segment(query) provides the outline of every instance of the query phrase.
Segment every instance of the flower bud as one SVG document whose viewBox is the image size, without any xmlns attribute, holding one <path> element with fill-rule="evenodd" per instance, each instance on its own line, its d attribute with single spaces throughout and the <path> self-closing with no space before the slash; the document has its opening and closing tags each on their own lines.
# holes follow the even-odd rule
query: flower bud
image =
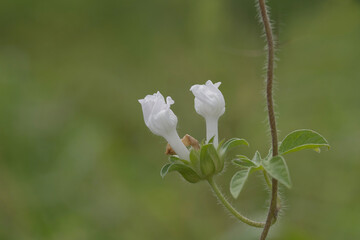
<svg viewBox="0 0 360 240">
<path fill-rule="evenodd" d="M 214 136 L 214 140 L 213 142 L 216 147 L 218 144 L 218 120 L 220 116 L 224 114 L 225 110 L 225 101 L 223 96 L 221 92 L 218 88 L 222 82 L 220 82 L 213 84 L 211 80 L 208 80 L 205 85 L 193 85 L 190 89 L 194 95 L 195 99 L 194 103 L 196 112 L 205 118 L 206 122 L 207 136 L 207 142 Z"/>
<path fill-rule="evenodd" d="M 152 133 L 164 137 L 179 156 L 180 158 L 184 159 L 189 160 L 189 151 L 181 141 L 176 130 L 178 120 L 176 116 L 170 108 L 170 107 L 174 102 L 171 97 L 166 97 L 166 103 L 164 98 L 160 92 L 158 92 L 152 95 L 147 95 L 144 99 L 140 99 L 139 102 L 142 106 L 143 114 L 145 123 Z"/>
</svg>

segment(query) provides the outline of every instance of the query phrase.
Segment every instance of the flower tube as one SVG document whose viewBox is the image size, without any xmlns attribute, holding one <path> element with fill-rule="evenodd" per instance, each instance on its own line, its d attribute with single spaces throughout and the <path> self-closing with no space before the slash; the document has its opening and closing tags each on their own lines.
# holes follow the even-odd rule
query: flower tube
<svg viewBox="0 0 360 240">
<path fill-rule="evenodd" d="M 152 95 L 148 95 L 143 99 L 138 100 L 142 107 L 144 119 L 146 125 L 150 130 L 154 134 L 165 138 L 176 153 L 181 159 L 189 160 L 189 151 L 182 142 L 176 130 L 178 120 L 176 116 L 170 108 L 170 107 L 174 102 L 171 97 L 167 97 L 165 103 L 165 99 L 159 91 Z"/>
<path fill-rule="evenodd" d="M 209 80 L 203 85 L 193 85 L 190 89 L 195 97 L 194 103 L 196 112 L 205 118 L 206 122 L 206 135 L 207 143 L 213 136 L 214 138 L 213 143 L 217 148 L 218 144 L 218 120 L 220 116 L 224 114 L 225 110 L 225 101 L 223 96 L 220 90 L 218 89 L 221 83 L 222 82 L 218 82 L 214 84 Z"/>
</svg>

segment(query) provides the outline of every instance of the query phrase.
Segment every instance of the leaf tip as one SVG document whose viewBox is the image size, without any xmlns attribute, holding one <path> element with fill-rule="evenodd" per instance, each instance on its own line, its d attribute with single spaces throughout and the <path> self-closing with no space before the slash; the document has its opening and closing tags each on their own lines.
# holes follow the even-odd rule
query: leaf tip
<svg viewBox="0 0 360 240">
<path fill-rule="evenodd" d="M 283 184 L 289 189 L 291 189 L 293 185 L 291 179 L 289 179 L 289 182 Z"/>
<path fill-rule="evenodd" d="M 238 197 L 238 194 L 233 192 L 233 191 L 230 190 L 231 192 L 232 197 L 235 199 L 239 198 Z"/>
<path fill-rule="evenodd" d="M 314 148 L 313 150 L 318 153 L 321 153 L 321 149 L 319 148 Z"/>
</svg>

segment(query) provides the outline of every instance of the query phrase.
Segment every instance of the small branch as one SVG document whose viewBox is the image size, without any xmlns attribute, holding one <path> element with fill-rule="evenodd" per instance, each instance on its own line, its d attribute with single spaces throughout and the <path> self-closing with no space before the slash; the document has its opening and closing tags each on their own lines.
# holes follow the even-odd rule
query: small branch
<svg viewBox="0 0 360 240">
<path fill-rule="evenodd" d="M 217 197 L 220 201 L 229 211 L 232 214 L 238 219 L 243 222 L 251 226 L 259 228 L 263 228 L 265 225 L 265 223 L 263 222 L 257 222 L 250 219 L 244 216 L 235 209 L 226 199 L 214 181 L 212 177 L 208 179 L 208 181 L 212 189 Z M 271 225 L 276 222 L 274 221 L 270 223 Z"/>
<path fill-rule="evenodd" d="M 278 142 L 277 135 L 276 122 L 274 110 L 273 97 L 273 87 L 274 65 L 274 43 L 272 30 L 269 16 L 266 7 L 265 0 L 258 0 L 259 9 L 262 23 L 263 23 L 266 36 L 267 44 L 267 67 L 266 94 L 268 114 L 269 124 L 271 132 L 273 156 L 278 156 Z M 277 203 L 278 181 L 273 178 L 272 181 L 272 192 L 271 201 L 268 213 L 267 218 L 260 240 L 265 240 L 271 226 L 273 219 L 277 217 L 278 210 Z"/>
</svg>

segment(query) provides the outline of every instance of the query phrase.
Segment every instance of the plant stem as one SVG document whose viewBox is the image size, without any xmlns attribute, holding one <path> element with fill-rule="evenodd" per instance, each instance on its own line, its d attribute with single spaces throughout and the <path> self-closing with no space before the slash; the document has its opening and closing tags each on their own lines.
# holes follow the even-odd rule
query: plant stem
<svg viewBox="0 0 360 240">
<path fill-rule="evenodd" d="M 220 201 L 229 211 L 232 214 L 238 219 L 243 222 L 251 226 L 259 228 L 263 228 L 265 225 L 265 223 L 263 222 L 257 222 L 250 219 L 244 216 L 240 213 L 229 203 L 221 192 L 217 185 L 211 176 L 209 179 L 208 177 L 208 181 L 212 189 L 217 197 Z"/>
<path fill-rule="evenodd" d="M 272 189 L 272 183 L 270 182 L 270 178 L 266 171 L 267 170 L 263 170 L 263 173 L 266 183 L 270 190 Z M 279 195 L 277 197 L 277 209 L 280 209 L 281 205 L 280 201 L 281 202 Z M 278 216 L 274 216 L 275 219 Z"/>
<path fill-rule="evenodd" d="M 267 170 L 263 170 L 263 174 L 267 185 L 271 190 L 272 187 L 272 183 L 271 185 L 270 179 L 266 171 Z"/>
<path fill-rule="evenodd" d="M 262 22 L 263 24 L 266 37 L 267 45 L 267 77 L 266 84 L 267 82 L 266 90 L 266 94 L 268 114 L 269 124 L 271 132 L 273 157 L 278 155 L 278 145 L 276 123 L 273 101 L 273 89 L 274 63 L 274 43 L 272 30 L 270 21 L 266 5 L 264 0 L 258 0 L 258 5 Z M 277 207 L 277 203 L 278 181 L 273 178 L 272 181 L 272 192 L 271 201 L 265 225 L 263 231 L 261 235 L 260 240 L 265 240 L 267 236 L 273 220 L 277 215 L 278 210 Z"/>
<path fill-rule="evenodd" d="M 215 182 L 212 176 L 207 179 L 213 191 L 218 199 L 222 204 L 223 206 L 227 208 L 229 212 L 235 216 L 236 218 L 245 223 L 251 226 L 259 228 L 264 228 L 266 223 L 264 222 L 260 222 L 254 221 L 244 216 L 239 212 L 228 202 Z M 269 225 L 273 225 L 276 222 L 277 218 L 275 216 Z"/>
</svg>

